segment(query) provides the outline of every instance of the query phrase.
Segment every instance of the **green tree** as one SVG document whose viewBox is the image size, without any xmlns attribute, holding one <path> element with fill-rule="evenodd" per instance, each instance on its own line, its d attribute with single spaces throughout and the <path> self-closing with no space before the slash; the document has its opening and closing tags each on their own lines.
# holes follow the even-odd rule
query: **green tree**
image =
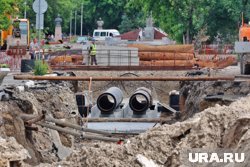
<svg viewBox="0 0 250 167">
<path fill-rule="evenodd" d="M 155 25 L 166 31 L 172 39 L 179 41 L 177 42 L 191 43 L 200 30 L 206 28 L 208 37 L 209 35 L 211 43 L 219 33 L 224 41 L 234 41 L 238 35 L 238 31 L 241 20 L 241 12 L 244 12 L 245 18 L 250 18 L 250 0 L 240 0 L 238 1 L 232 0 L 154 0 L 82 0 L 47 0 L 48 4 L 48 9 L 44 16 L 45 24 L 45 30 L 48 33 L 54 33 L 54 20 L 59 13 L 63 20 L 62 26 L 63 32 L 69 34 L 70 19 L 72 22 L 72 33 L 74 33 L 74 24 L 75 22 L 74 15 L 77 10 L 77 24 L 76 33 L 80 35 L 80 17 L 81 5 L 83 5 L 83 34 L 92 34 L 93 30 L 97 27 L 96 22 L 100 17 L 105 23 L 103 28 L 113 28 L 120 29 L 121 32 L 125 32 L 145 25 L 145 19 L 152 11 Z M 0 9 L 1 14 L 0 16 L 1 26 L 2 30 L 9 22 L 4 13 L 12 12 L 13 3 L 18 4 L 19 8 L 19 18 L 23 17 L 25 8 L 23 4 L 25 0 L 0 0 L 1 4 Z M 35 14 L 32 8 L 33 0 L 27 0 L 27 7 L 26 5 L 27 16 L 30 20 L 31 25 L 35 25 Z"/>
<path fill-rule="evenodd" d="M 8 17 L 9 16 L 15 17 L 19 11 L 18 7 L 20 3 L 20 0 L 0 0 L 0 30 L 4 30 L 8 29 L 8 28 L 11 23 L 11 22 Z"/>
<path fill-rule="evenodd" d="M 48 33 L 54 33 L 54 26 L 55 28 L 54 20 L 59 13 L 63 20 L 62 27 L 63 32 L 69 34 L 70 20 L 72 20 L 72 32 L 74 35 L 75 11 L 77 12 L 76 23 L 77 21 L 77 34 L 80 34 L 80 23 L 81 5 L 83 5 L 83 34 L 92 34 L 93 30 L 97 28 L 96 21 L 100 18 L 105 21 L 104 28 L 118 28 L 122 20 L 123 12 L 128 0 L 105 0 L 101 1 L 97 0 L 46 0 L 48 3 L 48 9 L 44 15 L 44 25 L 46 30 L 47 28 Z M 27 13 L 27 18 L 29 18 L 31 25 L 35 25 L 35 14 L 32 8 L 33 0 L 27 0 L 27 5 L 26 9 Z M 23 7 L 21 12 L 23 16 L 25 7 Z"/>
</svg>

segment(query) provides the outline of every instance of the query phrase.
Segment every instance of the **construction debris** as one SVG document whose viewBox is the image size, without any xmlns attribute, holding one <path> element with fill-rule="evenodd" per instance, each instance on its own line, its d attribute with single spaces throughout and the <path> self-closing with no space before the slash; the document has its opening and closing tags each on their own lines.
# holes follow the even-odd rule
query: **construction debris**
<svg viewBox="0 0 250 167">
<path fill-rule="evenodd" d="M 6 139 L 5 139 L 0 136 L 0 166 L 3 167 L 7 167 L 22 166 L 24 160 L 28 158 L 30 158 L 29 152 L 21 145 L 17 143 L 16 139 L 14 137 L 10 137 Z"/>
</svg>

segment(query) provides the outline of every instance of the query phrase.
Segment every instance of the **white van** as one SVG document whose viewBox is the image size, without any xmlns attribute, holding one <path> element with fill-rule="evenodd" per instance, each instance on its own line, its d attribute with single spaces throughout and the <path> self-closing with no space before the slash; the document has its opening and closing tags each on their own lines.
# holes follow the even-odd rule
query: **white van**
<svg viewBox="0 0 250 167">
<path fill-rule="evenodd" d="M 108 37 L 114 37 L 120 35 L 119 31 L 115 29 L 97 29 L 95 30 L 94 30 L 93 34 L 93 38 L 96 40 L 104 40 Z"/>
</svg>

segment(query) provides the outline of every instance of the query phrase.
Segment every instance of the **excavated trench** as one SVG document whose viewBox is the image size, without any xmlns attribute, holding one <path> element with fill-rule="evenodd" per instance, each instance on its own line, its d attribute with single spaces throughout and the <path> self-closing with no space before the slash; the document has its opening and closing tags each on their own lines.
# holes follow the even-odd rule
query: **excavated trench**
<svg viewBox="0 0 250 167">
<path fill-rule="evenodd" d="M 79 139 L 65 134 L 59 133 L 60 140 L 63 146 L 69 148 L 73 152 L 66 160 L 62 160 L 58 154 L 58 148 L 56 148 L 51 131 L 38 125 L 32 125 L 38 128 L 38 131 L 32 131 L 25 129 L 24 121 L 20 118 L 20 114 L 41 114 L 45 112 L 57 119 L 64 119 L 69 122 L 75 123 L 79 123 L 79 118 L 75 99 L 74 86 L 66 82 L 36 82 L 34 87 L 27 88 L 23 91 L 16 88 L 12 89 L 7 88 L 10 93 L 10 99 L 6 101 L 0 101 L 0 131 L 1 137 L 15 137 L 18 143 L 22 145 L 29 153 L 32 158 L 25 160 L 27 165 L 35 166 L 42 163 L 45 166 L 112 166 L 140 166 L 136 159 L 137 154 L 142 154 L 146 157 L 153 160 L 156 164 L 164 166 L 186 166 L 181 159 L 180 153 L 184 149 L 207 147 L 216 148 L 220 147 L 237 149 L 244 148 L 250 144 L 242 138 L 246 139 L 250 133 L 244 128 L 249 127 L 248 115 L 250 111 L 249 97 L 241 99 L 250 93 L 250 86 L 248 82 L 184 82 L 180 83 L 181 115 L 182 122 L 177 122 L 171 125 L 162 125 L 130 139 L 128 143 L 121 145 L 103 142 L 91 141 L 85 141 L 82 143 Z M 94 89 L 100 89 L 98 86 Z M 226 139 L 230 136 L 230 140 Z"/>
<path fill-rule="evenodd" d="M 208 108 L 213 107 L 217 104 L 222 105 L 229 105 L 234 101 L 242 97 L 243 97 L 247 96 L 250 92 L 250 86 L 249 82 L 245 81 L 246 82 L 236 81 L 229 82 L 223 81 L 218 81 L 214 82 L 184 82 L 180 83 L 180 100 L 182 111 L 181 110 L 182 120 L 184 120 L 194 115 L 194 114 L 202 111 Z"/>
</svg>

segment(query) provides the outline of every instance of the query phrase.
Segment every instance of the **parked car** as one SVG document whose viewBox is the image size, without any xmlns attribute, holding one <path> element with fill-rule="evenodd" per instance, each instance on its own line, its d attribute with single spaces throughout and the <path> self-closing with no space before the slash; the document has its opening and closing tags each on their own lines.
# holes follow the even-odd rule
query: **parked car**
<svg viewBox="0 0 250 167">
<path fill-rule="evenodd" d="M 76 42 L 80 44 L 87 44 L 87 43 L 89 39 L 88 40 L 88 36 L 79 36 L 78 38 L 77 36 L 77 41 Z"/>
<path fill-rule="evenodd" d="M 115 29 L 100 29 L 102 30 L 96 29 L 98 30 L 94 30 L 93 34 L 93 38 L 98 41 L 102 41 L 106 39 L 106 38 L 110 38 L 120 35 L 119 31 Z"/>
</svg>

